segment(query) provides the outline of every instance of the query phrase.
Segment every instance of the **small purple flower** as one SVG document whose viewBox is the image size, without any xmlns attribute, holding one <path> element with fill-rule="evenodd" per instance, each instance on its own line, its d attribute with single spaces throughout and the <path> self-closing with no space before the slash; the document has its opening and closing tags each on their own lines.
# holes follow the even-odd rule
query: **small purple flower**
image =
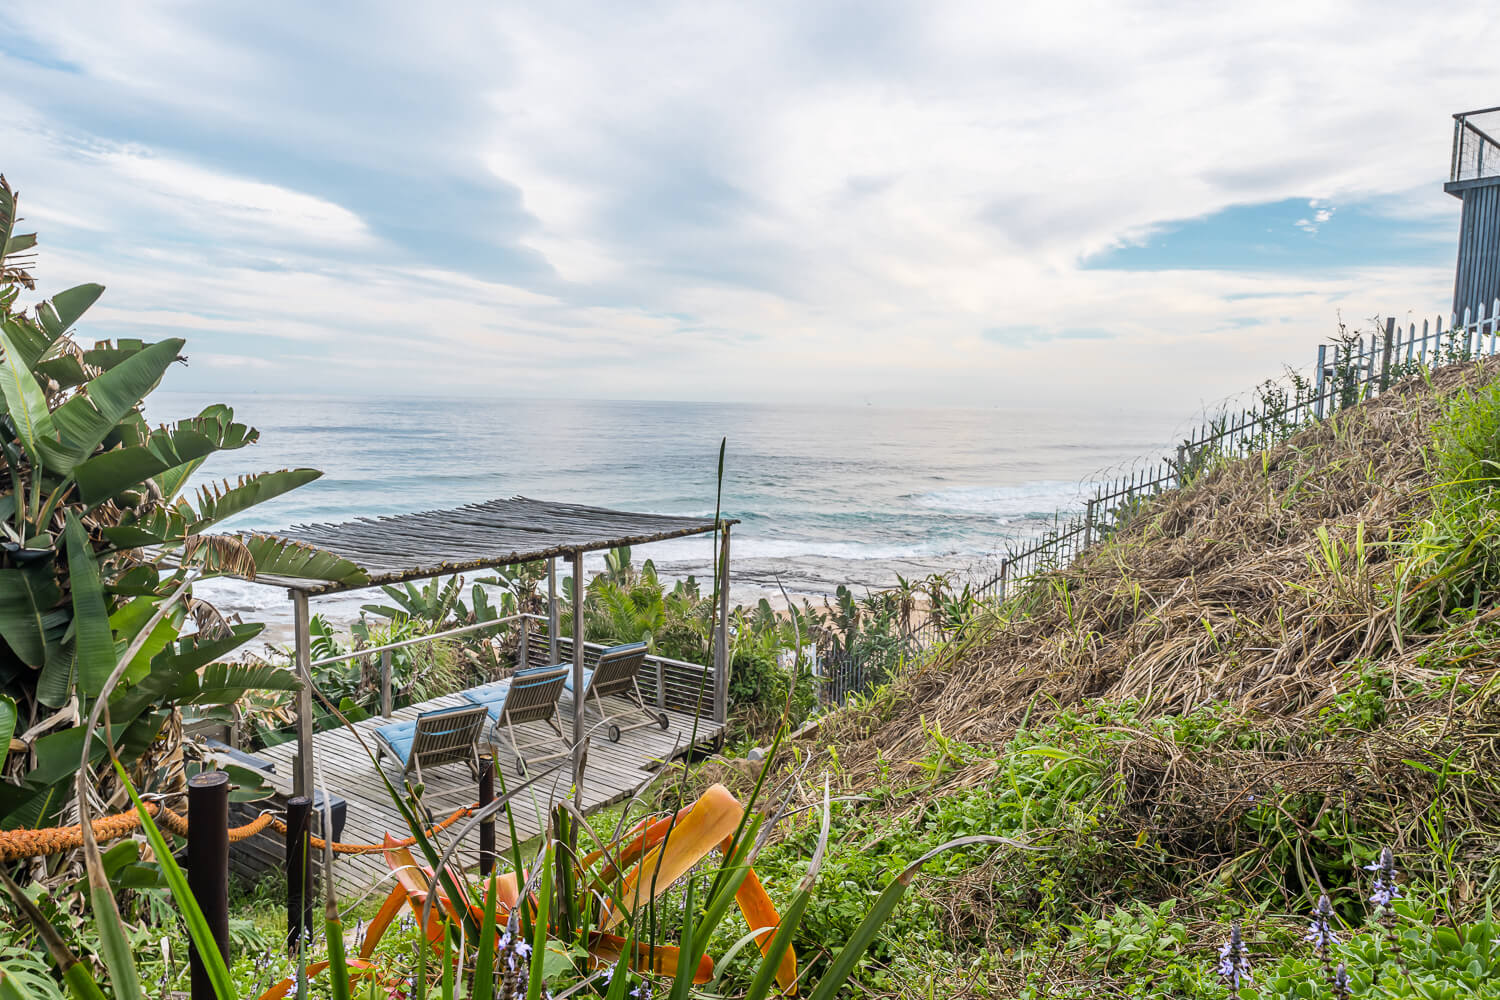
<svg viewBox="0 0 1500 1000">
<path fill-rule="evenodd" d="M 612 964 L 607 966 L 602 970 L 600 979 L 602 983 L 606 985 L 610 983 L 615 972 L 616 966 Z"/>
<path fill-rule="evenodd" d="M 1345 965 L 1340 963 L 1331 982 L 1331 993 L 1335 1000 L 1348 1000 L 1352 995 L 1352 991 L 1349 976 Z"/>
<path fill-rule="evenodd" d="M 1252 982 L 1248 953 L 1243 941 L 1239 921 L 1231 924 L 1230 938 L 1220 947 L 1218 973 L 1221 979 L 1234 990 L 1238 990 L 1242 985 Z"/>
<path fill-rule="evenodd" d="M 652 988 L 651 983 L 647 980 L 642 980 L 638 987 L 630 992 L 630 996 L 636 1000 L 651 1000 L 652 994 Z"/>
<path fill-rule="evenodd" d="M 1304 937 L 1305 940 L 1313 944 L 1320 954 L 1323 954 L 1340 940 L 1332 928 L 1333 911 L 1328 896 L 1324 894 L 1319 897 L 1313 918 Z"/>
</svg>

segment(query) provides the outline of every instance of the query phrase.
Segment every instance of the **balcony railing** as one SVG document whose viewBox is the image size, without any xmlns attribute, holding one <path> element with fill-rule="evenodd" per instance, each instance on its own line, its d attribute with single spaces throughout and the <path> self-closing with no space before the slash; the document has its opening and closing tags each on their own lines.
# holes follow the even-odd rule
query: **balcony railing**
<svg viewBox="0 0 1500 1000">
<path fill-rule="evenodd" d="M 1484 109 L 1456 114 L 1450 177 L 1450 183 L 1500 176 L 1500 141 L 1493 137 L 1500 132 L 1500 107 Z"/>
</svg>

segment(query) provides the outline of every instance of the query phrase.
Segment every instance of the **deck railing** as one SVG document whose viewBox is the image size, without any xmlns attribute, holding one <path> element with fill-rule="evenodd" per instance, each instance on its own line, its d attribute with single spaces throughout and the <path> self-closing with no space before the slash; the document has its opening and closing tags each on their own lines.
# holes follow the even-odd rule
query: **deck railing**
<svg viewBox="0 0 1500 1000">
<path fill-rule="evenodd" d="M 638 682 L 644 701 L 659 708 L 709 717 L 714 715 L 715 668 L 655 655 L 648 655 L 638 676 Z M 540 636 L 527 636 L 521 655 L 527 666 L 542 666 L 551 663 L 549 644 L 544 630 Z M 596 666 L 600 654 L 609 647 L 598 643 L 584 642 L 584 666 L 591 669 Z M 557 641 L 559 662 L 571 662 L 572 639 L 560 637 Z M 546 621 L 543 617 L 540 621 L 544 629 Z"/>
<path fill-rule="evenodd" d="M 1456 182 L 1500 176 L 1500 141 L 1493 137 L 1500 132 L 1500 107 L 1455 114 L 1455 130 L 1449 181 Z"/>
</svg>

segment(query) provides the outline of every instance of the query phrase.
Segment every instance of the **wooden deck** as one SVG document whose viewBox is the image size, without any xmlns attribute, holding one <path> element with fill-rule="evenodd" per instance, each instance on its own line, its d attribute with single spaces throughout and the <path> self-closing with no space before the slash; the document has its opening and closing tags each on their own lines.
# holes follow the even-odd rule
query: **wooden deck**
<svg viewBox="0 0 1500 1000">
<path fill-rule="evenodd" d="M 409 836 L 405 822 L 392 803 L 369 755 L 375 749 L 373 730 L 391 720 L 376 718 L 354 724 L 369 753 L 348 729 L 332 730 L 315 735 L 315 761 L 319 782 L 347 802 L 346 820 L 339 841 L 351 844 L 379 844 L 388 831 L 398 837 Z M 693 736 L 694 716 L 669 710 L 667 731 L 654 726 L 623 733 L 620 744 L 609 743 L 596 709 L 590 708 L 584 720 L 589 728 L 588 756 L 583 776 L 582 805 L 588 814 L 625 800 L 649 783 L 662 763 L 687 754 Z M 425 767 L 423 804 L 434 818 L 443 819 L 459 806 L 477 802 L 477 785 L 466 766 L 460 763 Z M 513 813 L 518 835 L 524 840 L 539 834 L 552 804 L 570 796 L 570 773 L 565 761 L 563 768 L 513 799 Z M 334 864 L 342 893 L 360 892 L 389 873 L 382 854 L 340 855 Z M 289 797 L 297 743 L 291 742 L 255 752 L 257 756 L 275 763 L 276 806 Z M 278 835 L 273 844 L 266 833 L 235 847 L 242 853 L 235 869 L 246 871 L 263 868 L 285 852 Z M 453 693 L 395 711 L 393 719 L 408 719 L 424 711 L 461 703 L 463 698 Z M 495 752 L 508 789 L 522 782 L 509 743 L 503 740 Z M 709 718 L 697 719 L 697 743 L 701 750 L 717 739 L 723 727 Z M 553 734 L 542 722 L 517 725 L 517 735 L 523 745 Z M 477 865 L 477 832 L 466 839 L 459 855 L 464 866 Z M 565 732 L 571 732 L 572 696 L 565 691 L 560 702 L 559 721 Z M 496 845 L 501 852 L 509 846 L 508 826 L 502 813 L 496 825 Z M 381 760 L 386 775 L 399 786 L 400 766 L 388 755 Z M 627 703 L 608 698 L 612 712 L 622 710 Z M 449 834 L 440 833 L 437 839 L 446 847 Z M 533 775 L 552 764 L 531 767 Z M 546 749 L 528 752 L 544 756 Z"/>
</svg>

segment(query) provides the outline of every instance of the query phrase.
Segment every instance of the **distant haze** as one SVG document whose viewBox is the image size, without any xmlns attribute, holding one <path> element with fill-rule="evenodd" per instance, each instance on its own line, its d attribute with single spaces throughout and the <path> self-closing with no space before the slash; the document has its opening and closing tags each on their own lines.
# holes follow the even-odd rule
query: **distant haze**
<svg viewBox="0 0 1500 1000">
<path fill-rule="evenodd" d="M 46 293 L 89 279 L 109 287 L 79 332 L 83 338 L 188 336 L 192 364 L 168 385 L 188 391 L 606 398 L 996 406 L 1188 406 L 1238 390 L 1308 355 L 1338 320 L 1446 309 L 1451 291 L 1457 202 L 1442 194 L 1453 112 L 1500 102 L 1486 46 L 1500 34 L 1495 5 L 1451 5 L 1435 15 L 1404 4 L 924 3 L 295 3 L 211 4 L 53 0 L 0 10 L 0 169 L 22 193 L 22 212 L 42 235 L 39 277 Z"/>
</svg>

